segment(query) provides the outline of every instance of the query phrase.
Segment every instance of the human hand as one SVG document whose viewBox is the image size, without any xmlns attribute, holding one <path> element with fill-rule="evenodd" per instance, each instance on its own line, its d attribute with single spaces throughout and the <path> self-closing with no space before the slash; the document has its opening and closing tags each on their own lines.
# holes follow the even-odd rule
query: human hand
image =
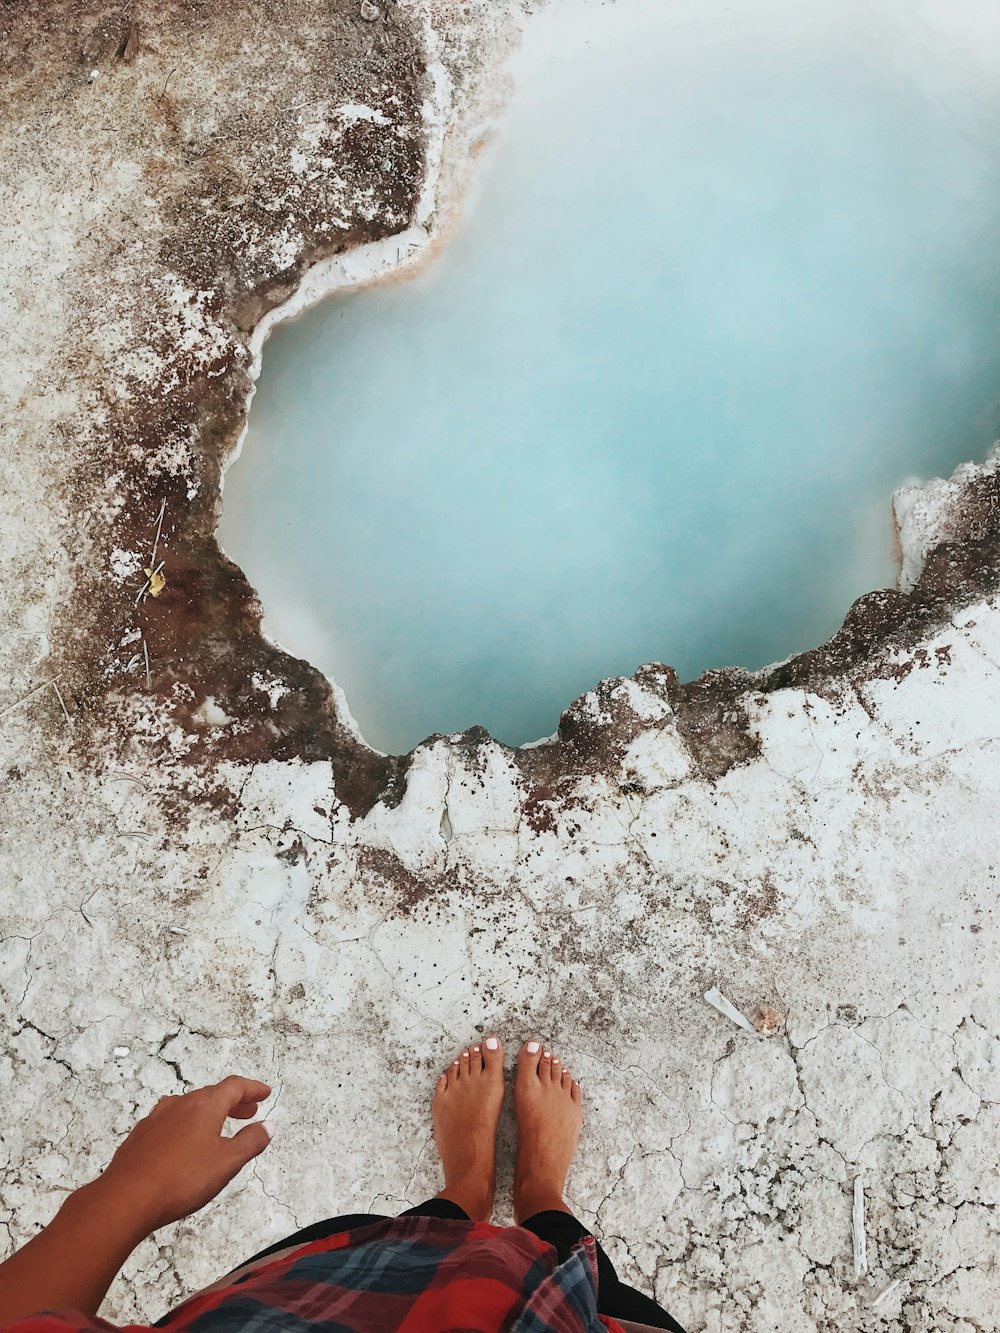
<svg viewBox="0 0 1000 1333">
<path fill-rule="evenodd" d="M 266 1083 L 231 1074 L 220 1082 L 182 1095 L 163 1097 L 146 1117 L 137 1123 L 116 1152 L 97 1184 L 120 1204 L 135 1208 L 148 1232 L 195 1212 L 209 1202 L 247 1163 L 262 1152 L 270 1142 L 270 1131 L 261 1121 L 245 1127 L 232 1137 L 221 1136 L 227 1118 L 249 1120 L 272 1091 Z"/>
</svg>

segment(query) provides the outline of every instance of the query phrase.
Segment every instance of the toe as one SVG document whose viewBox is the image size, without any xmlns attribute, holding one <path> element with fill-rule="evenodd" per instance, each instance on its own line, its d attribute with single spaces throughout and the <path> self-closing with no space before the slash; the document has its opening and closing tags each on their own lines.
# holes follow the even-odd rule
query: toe
<svg viewBox="0 0 1000 1333">
<path fill-rule="evenodd" d="M 502 1044 L 495 1035 L 488 1035 L 482 1047 L 482 1056 L 484 1067 L 487 1073 L 493 1074 L 499 1072 L 502 1076 L 504 1056 Z"/>
<path fill-rule="evenodd" d="M 572 1081 L 571 1095 L 574 1102 L 579 1103 L 582 1101 L 582 1091 L 579 1083 L 576 1079 Z"/>
<path fill-rule="evenodd" d="M 564 1092 L 570 1091 L 573 1081 L 570 1071 L 564 1068 L 561 1075 L 561 1087 Z"/>
<path fill-rule="evenodd" d="M 552 1079 L 554 1083 L 560 1083 L 562 1074 L 562 1066 L 560 1058 L 553 1053 L 551 1065 L 552 1075 Z"/>
<path fill-rule="evenodd" d="M 469 1048 L 469 1063 L 470 1073 L 474 1074 L 478 1074 L 482 1072 L 483 1064 L 482 1049 L 481 1045 L 477 1043 Z"/>
<path fill-rule="evenodd" d="M 520 1075 L 538 1074 L 542 1049 L 540 1042 L 533 1039 L 523 1044 L 520 1050 L 518 1060 Z"/>
<path fill-rule="evenodd" d="M 447 1075 L 448 1086 L 453 1086 L 459 1076 L 460 1068 L 460 1061 L 456 1058 L 446 1071 Z"/>
<path fill-rule="evenodd" d="M 551 1082 L 552 1059 L 552 1054 L 551 1050 L 543 1047 L 538 1071 L 540 1079 L 547 1084 Z"/>
<path fill-rule="evenodd" d="M 465 1077 L 469 1075 L 470 1069 L 470 1052 L 468 1048 L 461 1052 L 459 1059 L 459 1077 Z"/>
</svg>

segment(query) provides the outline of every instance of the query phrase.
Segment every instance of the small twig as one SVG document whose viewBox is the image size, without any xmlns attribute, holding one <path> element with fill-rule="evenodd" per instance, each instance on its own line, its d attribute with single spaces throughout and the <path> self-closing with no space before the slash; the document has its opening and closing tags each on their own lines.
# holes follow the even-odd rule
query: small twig
<svg viewBox="0 0 1000 1333">
<path fill-rule="evenodd" d="M 155 567 L 151 567 L 150 574 L 146 578 L 133 604 L 137 605 L 143 600 L 152 584 L 152 579 L 161 571 L 165 564 L 165 560 L 162 559 Z"/>
<path fill-rule="evenodd" d="M 165 497 L 161 503 L 151 557 L 149 562 L 151 567 L 155 565 L 158 545 L 161 533 L 163 519 L 165 511 Z"/>
<path fill-rule="evenodd" d="M 178 67 L 174 66 L 166 78 L 161 95 L 165 96 L 169 82 Z"/>
<path fill-rule="evenodd" d="M 145 639 L 143 638 L 142 643 L 145 662 L 145 670 L 147 689 L 150 685 L 150 670 L 148 650 Z"/>
<path fill-rule="evenodd" d="M 902 1280 L 898 1278 L 892 1281 L 872 1303 L 872 1307 L 876 1308 L 880 1305 L 899 1289 L 902 1284 Z"/>
<path fill-rule="evenodd" d="M 0 713 L 0 717 L 6 716 L 10 712 L 15 710 L 29 701 L 48 686 L 48 682 L 44 682 L 36 687 L 20 699 L 9 705 Z"/>
<path fill-rule="evenodd" d="M 67 724 L 71 725 L 71 720 L 61 693 L 55 680 L 49 682 L 56 695 L 65 717 Z"/>
<path fill-rule="evenodd" d="M 13 711 L 24 704 L 47 688 L 51 687 L 55 693 L 67 723 L 71 725 L 71 720 L 62 695 L 55 680 L 51 679 L 40 684 L 23 697 L 0 712 L 0 717 L 6 716 L 9 712 Z"/>
</svg>

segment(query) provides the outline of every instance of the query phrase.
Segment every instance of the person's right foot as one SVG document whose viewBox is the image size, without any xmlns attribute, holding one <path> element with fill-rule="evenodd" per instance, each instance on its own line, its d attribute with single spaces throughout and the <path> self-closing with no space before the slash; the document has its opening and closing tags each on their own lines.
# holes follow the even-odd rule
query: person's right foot
<svg viewBox="0 0 1000 1333">
<path fill-rule="evenodd" d="M 489 1036 L 486 1040 L 465 1049 L 438 1080 L 432 1104 L 434 1134 L 445 1174 L 445 1188 L 436 1196 L 457 1203 L 473 1221 L 488 1221 L 493 1211 L 495 1184 L 495 1144 L 497 1125 L 504 1094 L 503 1049 L 497 1037 Z"/>
<path fill-rule="evenodd" d="M 583 1116 L 581 1087 L 551 1050 L 535 1040 L 524 1044 L 520 1050 L 514 1092 L 518 1139 L 513 1196 L 515 1217 L 519 1223 L 539 1212 L 554 1209 L 568 1212 L 563 1197 L 567 1176 L 579 1139 Z"/>
</svg>

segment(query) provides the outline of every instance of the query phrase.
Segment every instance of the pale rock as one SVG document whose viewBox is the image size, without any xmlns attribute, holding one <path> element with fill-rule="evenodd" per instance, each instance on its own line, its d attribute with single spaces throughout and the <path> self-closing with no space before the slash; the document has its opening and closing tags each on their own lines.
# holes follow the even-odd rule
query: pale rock
<svg viewBox="0 0 1000 1333">
<path fill-rule="evenodd" d="M 673 785 L 689 775 L 691 768 L 690 755 L 676 728 L 665 728 L 643 732 L 631 742 L 622 760 L 622 783 L 640 788 L 643 795 Z"/>
<path fill-rule="evenodd" d="M 981 1109 L 976 1120 L 958 1125 L 949 1144 L 941 1150 L 945 1168 L 942 1181 L 942 1196 L 953 1206 L 968 1202 L 995 1206 L 1000 1203 L 1000 1166 L 995 1148 L 1000 1134 L 1000 1106 L 988 1105 Z"/>
<path fill-rule="evenodd" d="M 1000 1103 L 1000 1039 L 984 1029 L 971 1018 L 967 1018 L 960 1026 L 954 1038 L 958 1069 L 965 1084 L 984 1101 Z"/>
<path fill-rule="evenodd" d="M 850 1161 L 856 1161 L 866 1143 L 879 1135 L 903 1132 L 911 1119 L 901 1092 L 887 1085 L 877 1051 L 857 1033 L 841 1025 L 832 1025 L 822 1031 L 799 1052 L 798 1061 L 806 1103 L 816 1116 L 820 1132 Z"/>
<path fill-rule="evenodd" d="M 712 1099 L 731 1119 L 763 1126 L 770 1120 L 779 1118 L 803 1104 L 794 1060 L 785 1048 L 777 1043 L 757 1041 L 750 1038 L 738 1042 L 733 1053 L 717 1064 L 712 1082 Z"/>
</svg>

